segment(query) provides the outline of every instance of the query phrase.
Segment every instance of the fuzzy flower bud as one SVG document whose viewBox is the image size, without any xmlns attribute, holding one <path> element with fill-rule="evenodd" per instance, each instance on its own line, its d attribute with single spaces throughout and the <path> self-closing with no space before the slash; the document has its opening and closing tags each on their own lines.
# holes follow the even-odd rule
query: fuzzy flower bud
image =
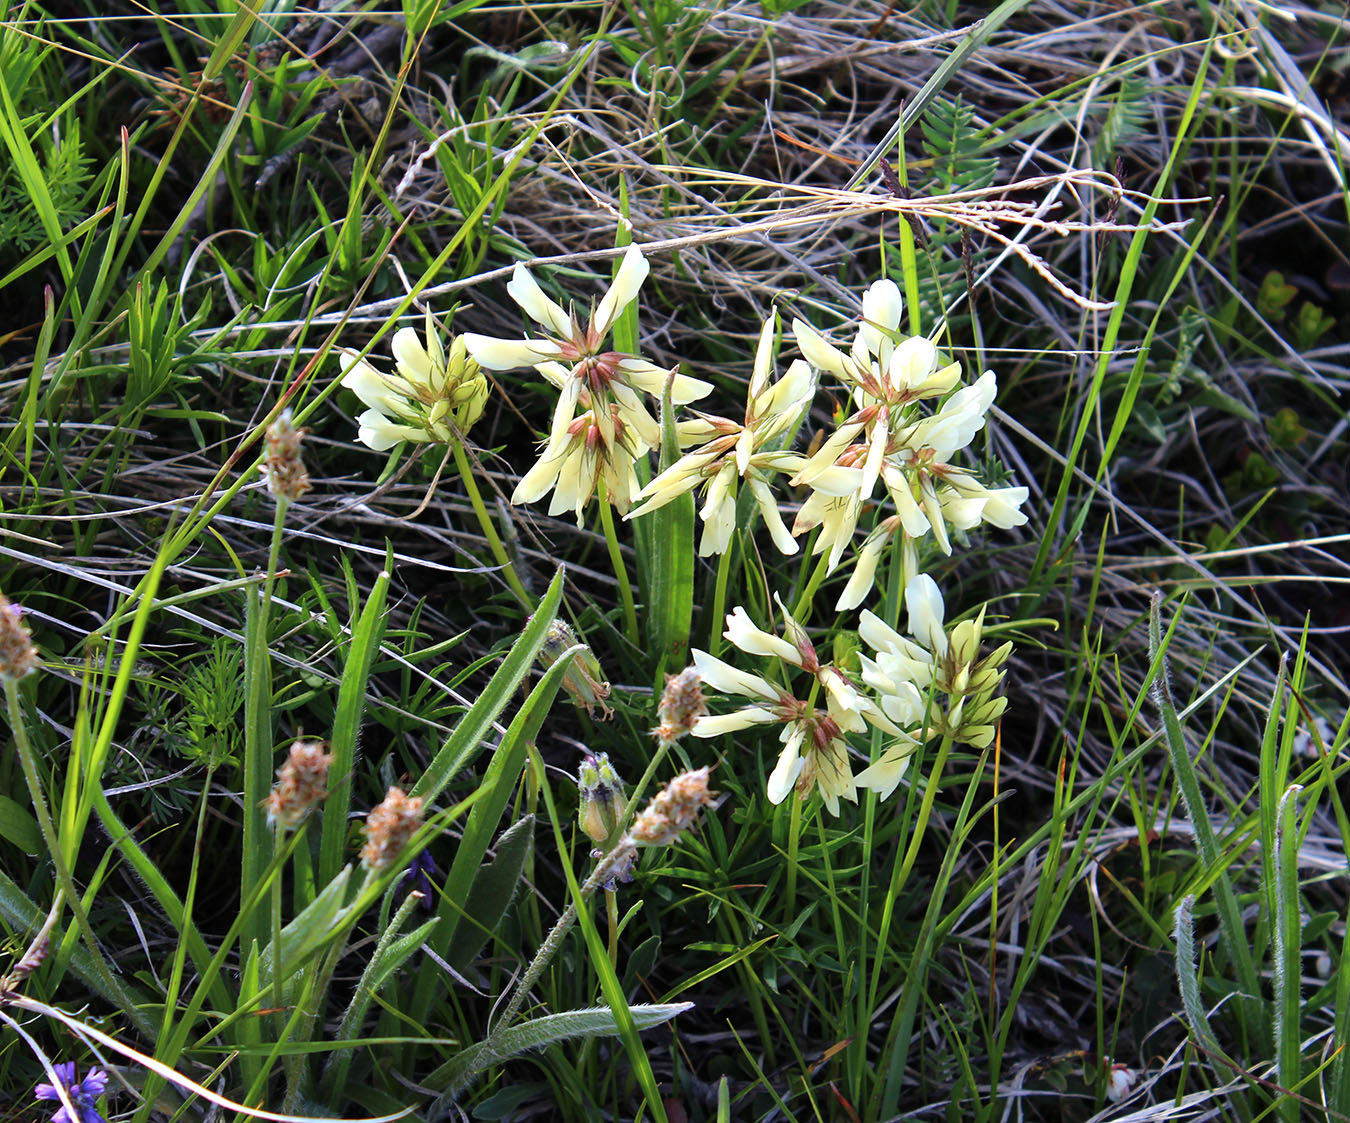
<svg viewBox="0 0 1350 1123">
<path fill-rule="evenodd" d="M 676 675 L 666 677 L 666 685 L 658 704 L 659 725 L 651 731 L 661 744 L 672 744 L 691 731 L 696 721 L 709 712 L 702 690 L 702 679 L 696 667 L 690 666 Z"/>
<path fill-rule="evenodd" d="M 652 799 L 649 805 L 635 820 L 627 837 L 635 846 L 663 846 L 672 844 L 695 820 L 700 809 L 713 803 L 718 795 L 708 789 L 710 770 L 707 766 L 700 769 L 680 774 Z"/>
<path fill-rule="evenodd" d="M 267 457 L 263 468 L 269 493 L 279 502 L 292 503 L 311 489 L 311 483 L 300 454 L 302 439 L 307 430 L 295 428 L 291 412 L 288 408 L 266 430 Z"/>
<path fill-rule="evenodd" d="M 588 647 L 574 656 L 564 675 L 562 684 L 576 705 L 584 708 L 591 717 L 599 707 L 601 720 L 608 720 L 614 711 L 605 703 L 611 692 L 610 683 L 605 679 L 597 658 Z M 538 656 L 539 663 L 546 668 L 550 667 L 566 652 L 580 642 L 571 627 L 560 619 L 555 619 L 549 627 Z"/>
<path fill-rule="evenodd" d="M 0 594 L 0 678 L 10 681 L 17 681 L 35 670 L 39 664 L 38 653 L 31 640 L 30 632 L 22 619 L 23 609 Z"/>
<path fill-rule="evenodd" d="M 291 746 L 288 759 L 277 772 L 278 779 L 264 803 L 267 810 L 268 824 L 282 830 L 295 829 L 314 807 L 327 796 L 326 784 L 332 759 L 331 755 L 325 752 L 326 743 L 317 741 L 296 740 Z"/>
<path fill-rule="evenodd" d="M 578 817 L 581 828 L 595 843 L 603 845 L 614 835 L 627 809 L 627 801 L 622 781 L 609 761 L 607 754 L 602 753 L 597 756 L 587 755 L 583 758 L 578 777 L 579 801 Z"/>
<path fill-rule="evenodd" d="M 395 861 L 422 823 L 423 801 L 421 797 L 408 797 L 400 788 L 391 786 L 384 801 L 369 813 L 365 826 L 367 841 L 361 853 L 362 865 L 374 872 L 381 872 Z"/>
</svg>

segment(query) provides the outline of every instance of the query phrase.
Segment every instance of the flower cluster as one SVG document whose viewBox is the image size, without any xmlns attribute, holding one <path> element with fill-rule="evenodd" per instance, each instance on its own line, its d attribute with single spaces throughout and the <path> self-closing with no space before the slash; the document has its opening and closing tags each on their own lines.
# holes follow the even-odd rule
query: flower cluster
<svg viewBox="0 0 1350 1123">
<path fill-rule="evenodd" d="M 325 742 L 296 740 L 291 746 L 287 760 L 277 772 L 278 780 L 264 801 L 269 825 L 281 830 L 291 830 L 298 826 L 315 806 L 327 796 L 326 786 L 332 758 L 325 750 Z"/>
<path fill-rule="evenodd" d="M 534 327 L 515 340 L 464 334 L 445 359 L 428 323 L 426 348 L 406 329 L 393 340 L 400 375 L 385 378 L 346 351 L 343 381 L 373 408 L 362 418 L 362 441 L 382 449 L 400 440 L 448 439 L 433 428 L 451 400 L 462 404 L 454 422 L 461 433 L 483 409 L 474 381 L 482 370 L 530 369 L 559 393 L 542 453 L 513 490 L 512 503 L 533 503 L 550 494 L 549 514 L 572 512 L 578 524 L 596 496 L 629 519 L 641 518 L 687 495 L 697 495 L 701 556 L 725 555 L 740 537 L 748 563 L 754 558 L 750 532 L 760 521 L 780 553 L 796 555 L 808 535 L 816 572 L 802 585 L 804 605 L 852 551 L 851 570 L 834 604 L 838 612 L 860 609 L 871 596 L 883 561 L 908 610 L 908 636 L 863 610 L 856 633 L 872 653 L 822 660 L 803 625 L 778 600 L 778 630 L 762 629 L 742 606 L 727 615 L 725 637 L 740 653 L 767 662 L 757 674 L 695 649 L 692 668 L 668 680 L 654 734 L 664 747 L 686 733 L 708 739 L 758 726 L 776 727 L 781 747 L 766 788 L 773 803 L 818 792 L 833 815 L 862 788 L 889 797 L 918 749 L 934 736 L 982 749 L 990 745 L 1007 702 L 1001 692 L 1011 644 L 984 651 L 985 611 L 948 629 L 941 591 L 924 567 L 982 525 L 1008 530 L 1026 524 L 1027 488 L 979 478 L 967 451 L 987 422 L 998 388 L 992 370 L 970 376 L 931 339 L 901 332 L 906 303 L 893 280 L 878 280 L 863 294 L 861 321 L 847 347 L 836 346 L 811 324 L 796 317 L 789 333 L 800 355 L 779 371 L 780 324 L 773 312 L 760 329 L 742 411 L 657 422 L 651 399 L 686 407 L 709 395 L 712 385 L 614 348 L 614 326 L 637 298 L 651 269 L 639 248 L 628 246 L 606 292 L 585 315 L 550 298 L 527 268 L 517 264 L 506 290 Z M 588 649 L 574 658 L 563 683 L 577 704 L 608 718 L 610 686 Z M 794 448 L 821 384 L 831 385 L 841 401 L 832 425 L 800 451 Z M 566 624 L 555 622 L 540 657 L 547 666 L 578 642 Z M 583 796 L 583 823 L 594 837 L 614 829 L 601 808 L 606 795 Z M 665 449 L 664 468 L 643 486 L 639 467 L 672 431 L 679 450 Z M 709 714 L 703 689 L 743 699 L 731 712 Z M 855 774 L 852 755 L 880 734 L 880 752 Z"/>
<path fill-rule="evenodd" d="M 312 485 L 300 454 L 301 443 L 307 430 L 295 428 L 290 410 L 286 408 L 268 428 L 265 435 L 267 454 L 263 467 L 268 492 L 279 502 L 292 503 L 311 490 Z"/>
<path fill-rule="evenodd" d="M 398 787 L 390 786 L 385 799 L 368 814 L 365 826 L 367 840 L 361 854 L 361 862 L 368 870 L 379 872 L 389 867 L 403 850 L 421 825 L 423 814 L 423 801 L 421 797 L 409 797 Z"/>
<path fill-rule="evenodd" d="M 708 713 L 707 704 L 702 689 L 702 679 L 696 667 L 690 666 L 676 675 L 667 675 L 664 689 L 658 703 L 659 724 L 651 731 L 659 744 L 666 745 L 672 744 L 690 732 L 699 719 Z"/>
<path fill-rule="evenodd" d="M 462 439 L 484 412 L 490 389 L 478 363 L 469 357 L 464 336 L 452 340 L 448 354 L 444 349 L 430 312 L 426 314 L 425 345 L 412 328 L 403 328 L 395 334 L 392 343 L 396 374 L 383 374 L 349 348 L 340 350 L 342 385 L 353 391 L 368 408 L 358 419 L 358 439 L 375 451 L 384 451 L 402 442 L 447 444 Z"/>
<path fill-rule="evenodd" d="M 560 392 L 548 439 L 539 461 L 520 481 L 512 496 L 512 503 L 533 503 L 553 490 L 550 515 L 573 509 L 579 526 L 585 508 L 601 484 L 610 502 L 625 513 L 638 489 L 635 461 L 660 443 L 660 427 L 644 403 L 643 394 L 660 397 L 669 381 L 672 401 L 679 406 L 706 396 L 713 389 L 709 383 L 668 371 L 641 357 L 604 348 L 618 316 L 636 299 L 650 267 L 635 244 L 624 255 L 611 285 L 583 327 L 574 309 L 568 312 L 547 296 L 526 268 L 517 264 L 506 291 L 543 333 L 511 341 L 471 334 L 463 337 L 470 353 L 484 368 L 497 371 L 531 367 Z"/>
<path fill-rule="evenodd" d="M 651 800 L 647 808 L 637 816 L 626 837 L 631 844 L 638 846 L 664 846 L 672 844 L 694 823 L 700 810 L 716 802 L 717 793 L 709 790 L 710 768 L 704 767 L 677 776 Z"/>
<path fill-rule="evenodd" d="M 39 666 L 38 652 L 32 641 L 28 627 L 23 621 L 23 609 L 0 593 L 0 678 L 16 682 L 29 674 Z"/>
<path fill-rule="evenodd" d="M 795 787 L 801 796 L 819 790 L 830 813 L 838 815 L 840 798 L 856 802 L 856 785 L 845 734 L 865 732 L 869 725 L 901 738 L 904 732 L 835 665 L 821 662 L 804 629 L 779 602 L 784 624 L 783 637 L 759 629 L 740 606 L 728 616 L 725 638 L 745 653 L 772 660 L 779 678 L 802 672 L 808 677 L 807 698 L 760 675 L 742 671 L 706 652 L 694 649 L 694 664 L 704 682 L 713 689 L 750 698 L 750 703 L 730 713 L 700 717 L 691 730 L 695 737 L 708 738 L 759 725 L 782 725 L 779 736 L 783 746 L 768 783 L 768 799 L 777 805 Z M 815 703 L 823 688 L 825 704 L 823 712 Z"/>
<path fill-rule="evenodd" d="M 76 1115 L 73 1119 L 70 1112 L 64 1104 L 51 1118 L 51 1123 L 107 1123 L 97 1109 L 96 1099 L 105 1093 L 108 1081 L 107 1073 L 99 1069 L 90 1069 L 82 1081 L 77 1079 L 78 1069 L 74 1062 L 55 1064 L 53 1070 L 60 1085 L 60 1090 L 52 1084 L 40 1083 L 33 1089 L 37 1100 L 61 1102 L 63 1090 L 70 1104 L 75 1108 Z"/>
</svg>

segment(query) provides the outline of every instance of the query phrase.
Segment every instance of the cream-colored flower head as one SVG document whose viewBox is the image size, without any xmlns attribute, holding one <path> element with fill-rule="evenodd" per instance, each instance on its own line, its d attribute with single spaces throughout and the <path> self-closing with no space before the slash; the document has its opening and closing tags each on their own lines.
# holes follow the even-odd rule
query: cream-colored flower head
<svg viewBox="0 0 1350 1123">
<path fill-rule="evenodd" d="M 710 393 L 711 384 L 667 371 L 645 359 L 603 348 L 617 318 L 637 297 L 650 268 L 639 248 L 632 244 L 625 253 L 613 281 L 586 324 L 548 297 L 524 265 L 516 265 L 506 291 L 543 331 L 542 336 L 509 341 L 471 333 L 464 336 L 470 354 L 487 370 L 533 367 L 561 392 L 541 462 L 511 497 L 514 504 L 534 501 L 556 486 L 568 485 L 568 497 L 561 503 L 555 496 L 551 514 L 574 506 L 578 516 L 594 492 L 597 480 L 604 478 L 611 498 L 622 512 L 628 510 L 632 461 L 660 443 L 660 428 L 642 399 L 643 393 L 660 398 L 669 380 L 674 404 L 686 404 Z M 621 484 L 617 493 L 610 482 Z"/>
<path fill-rule="evenodd" d="M 360 441 L 376 451 L 384 451 L 404 441 L 448 443 L 462 438 L 482 415 L 489 396 L 489 386 L 477 362 L 468 356 L 463 336 L 453 339 L 448 354 L 444 349 L 430 312 L 426 313 L 425 344 L 412 327 L 397 331 L 391 344 L 397 374 L 383 374 L 353 350 L 341 349 L 342 385 L 353 391 L 368 408 L 358 419 Z"/>
<path fill-rule="evenodd" d="M 794 361 L 780 379 L 772 382 L 776 313 L 762 327 L 750 381 L 743 424 L 723 418 L 704 417 L 713 434 L 712 439 L 680 459 L 653 479 L 635 496 L 640 503 L 625 517 L 631 519 L 659 508 L 691 490 L 701 489 L 705 500 L 699 512 L 704 525 L 699 551 L 702 557 L 726 552 L 736 525 L 736 512 L 739 484 L 746 483 L 776 546 L 784 554 L 797 553 L 798 545 L 784 522 L 770 485 L 776 474 L 791 474 L 806 464 L 804 458 L 777 447 L 810 406 L 816 382 L 806 362 Z"/>
<path fill-rule="evenodd" d="M 1009 642 L 980 658 L 984 612 L 947 630 L 944 602 L 936 583 L 926 574 L 918 574 L 906 586 L 907 627 L 912 639 L 901 635 L 868 610 L 860 615 L 859 636 L 876 651 L 875 659 L 860 655 L 863 682 L 875 692 L 880 707 L 892 723 L 906 732 L 903 738 L 887 748 L 871 766 L 858 774 L 857 782 L 887 798 L 899 783 L 918 744 L 934 736 L 949 735 L 955 740 L 982 749 L 992 743 L 998 719 L 1006 707 L 1006 698 L 998 694 L 1012 646 Z"/>
<path fill-rule="evenodd" d="M 897 736 L 901 732 L 869 697 L 859 691 L 850 679 L 832 664 L 822 664 L 804 629 L 778 601 L 784 622 L 782 636 L 760 629 L 740 606 L 727 616 L 726 638 L 743 653 L 776 661 L 815 679 L 806 700 L 758 675 L 742 671 L 702 650 L 693 650 L 694 665 L 708 688 L 750 699 L 750 704 L 730 713 L 700 717 L 693 725 L 693 736 L 707 738 L 759 725 L 781 724 L 782 749 L 768 782 L 767 793 L 771 803 L 780 804 L 795 787 L 801 796 L 818 788 L 830 813 L 838 815 L 840 798 L 856 802 L 856 791 L 845 734 L 863 732 L 871 725 Z M 814 701 L 822 691 L 826 700 L 823 713 Z"/>
</svg>

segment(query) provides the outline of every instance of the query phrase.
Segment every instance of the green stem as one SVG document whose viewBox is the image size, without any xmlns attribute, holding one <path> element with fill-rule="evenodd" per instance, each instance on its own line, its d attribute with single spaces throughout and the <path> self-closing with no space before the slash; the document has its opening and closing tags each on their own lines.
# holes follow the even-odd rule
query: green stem
<svg viewBox="0 0 1350 1123">
<path fill-rule="evenodd" d="M 524 606 L 532 612 L 536 599 L 531 597 L 524 587 L 488 513 L 461 442 L 452 441 L 451 449 L 467 495 L 494 559 L 501 569 L 508 586 Z"/>
<path fill-rule="evenodd" d="M 605 892 L 607 924 L 609 937 L 607 949 L 611 967 L 617 968 L 618 948 L 618 921 L 617 896 L 615 890 L 606 888 Z"/>
<path fill-rule="evenodd" d="M 606 487 L 603 478 L 597 481 L 597 495 L 599 502 L 601 521 L 612 567 L 618 582 L 620 597 L 624 612 L 626 637 L 636 647 L 639 642 L 639 636 L 634 597 L 615 531 L 612 508 L 608 498 Z"/>
<path fill-rule="evenodd" d="M 734 542 L 719 557 L 717 570 L 710 630 L 708 641 L 708 651 L 714 658 L 719 657 L 723 642 L 722 630 L 725 617 L 725 608 L 731 553 L 735 546 Z"/>
<path fill-rule="evenodd" d="M 572 900 L 567 906 L 541 945 L 518 983 L 507 1007 L 486 1040 L 490 1043 L 515 1020 L 529 992 L 560 946 L 563 938 L 577 920 L 577 900 Z M 598 862 L 592 873 L 580 887 L 579 898 L 585 902 L 609 876 L 615 864 L 633 848 L 631 843 L 621 839 L 620 844 Z M 486 1048 L 491 1051 L 489 1043 Z"/>
<path fill-rule="evenodd" d="M 798 864 L 798 857 L 803 799 L 794 791 L 790 796 L 791 801 L 787 859 L 787 874 L 785 892 L 786 917 L 791 918 L 795 910 L 795 898 Z"/>
<path fill-rule="evenodd" d="M 952 736 L 946 733 L 942 739 L 938 752 L 928 776 L 928 780 L 918 815 L 911 833 L 910 844 L 893 885 L 897 895 L 904 885 L 917 856 L 936 797 L 945 763 L 954 743 Z"/>
<path fill-rule="evenodd" d="M 154 1028 L 138 1009 L 134 999 L 112 974 L 99 947 L 63 853 L 44 796 L 32 746 L 28 738 L 17 682 L 5 676 L 4 687 L 10 722 L 17 751 L 44 842 L 54 864 L 58 883 L 91 955 L 91 961 L 107 997 L 117 1002 L 142 1032 L 153 1038 L 155 1034 Z"/>
<path fill-rule="evenodd" d="M 818 563 L 796 603 L 793 610 L 793 617 L 799 622 L 805 623 L 815 594 L 827 573 L 830 553 L 828 549 L 822 552 Z"/>
</svg>

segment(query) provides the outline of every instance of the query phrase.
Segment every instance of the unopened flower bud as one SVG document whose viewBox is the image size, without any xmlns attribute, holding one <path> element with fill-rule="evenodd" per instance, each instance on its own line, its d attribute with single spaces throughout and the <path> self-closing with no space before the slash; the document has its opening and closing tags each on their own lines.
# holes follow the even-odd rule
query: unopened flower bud
<svg viewBox="0 0 1350 1123">
<path fill-rule="evenodd" d="M 332 758 L 325 750 L 325 742 L 297 740 L 292 744 L 287 761 L 277 771 L 277 782 L 264 802 L 269 826 L 276 826 L 283 831 L 296 828 L 314 807 L 327 796 L 326 785 Z"/>
<path fill-rule="evenodd" d="M 700 769 L 684 773 L 676 777 L 652 799 L 648 806 L 635 820 L 627 836 L 637 846 L 662 846 L 671 844 L 694 822 L 700 809 L 714 802 L 717 794 L 708 789 L 710 770 L 707 766 Z"/>
<path fill-rule="evenodd" d="M 291 412 L 288 408 L 266 430 L 267 457 L 263 469 L 266 476 L 268 492 L 278 501 L 289 503 L 298 499 L 311 489 L 311 483 L 300 454 L 301 443 L 306 430 L 296 428 L 293 423 Z"/>
<path fill-rule="evenodd" d="M 691 731 L 695 722 L 709 711 L 702 690 L 702 679 L 695 667 L 689 666 L 678 674 L 666 677 L 666 685 L 658 704 L 659 725 L 651 732 L 661 744 L 672 744 Z"/>
<path fill-rule="evenodd" d="M 564 674 L 562 685 L 572 698 L 575 704 L 586 709 L 588 715 L 594 716 L 594 710 L 599 707 L 601 720 L 609 719 L 614 711 L 605 703 L 611 692 L 610 683 L 604 679 L 598 660 L 587 646 L 574 656 Z M 550 625 L 538 656 L 539 662 L 546 668 L 552 666 L 562 655 L 579 642 L 571 627 L 560 619 L 555 619 Z"/>
<path fill-rule="evenodd" d="M 369 813 L 365 826 L 367 841 L 361 853 L 362 864 L 371 871 L 378 872 L 385 869 L 395 861 L 422 823 L 423 801 L 421 797 L 408 797 L 400 788 L 391 786 L 384 801 Z"/>
<path fill-rule="evenodd" d="M 578 777 L 579 801 L 578 820 L 582 829 L 596 844 L 604 844 L 614 835 L 627 809 L 627 801 L 622 782 L 605 753 L 595 756 L 588 755 L 583 758 Z"/>
<path fill-rule="evenodd" d="M 11 602 L 0 593 L 0 678 L 15 682 L 35 670 L 39 664 L 38 653 L 32 642 L 30 632 L 22 619 L 23 611 L 20 606 Z"/>
</svg>

